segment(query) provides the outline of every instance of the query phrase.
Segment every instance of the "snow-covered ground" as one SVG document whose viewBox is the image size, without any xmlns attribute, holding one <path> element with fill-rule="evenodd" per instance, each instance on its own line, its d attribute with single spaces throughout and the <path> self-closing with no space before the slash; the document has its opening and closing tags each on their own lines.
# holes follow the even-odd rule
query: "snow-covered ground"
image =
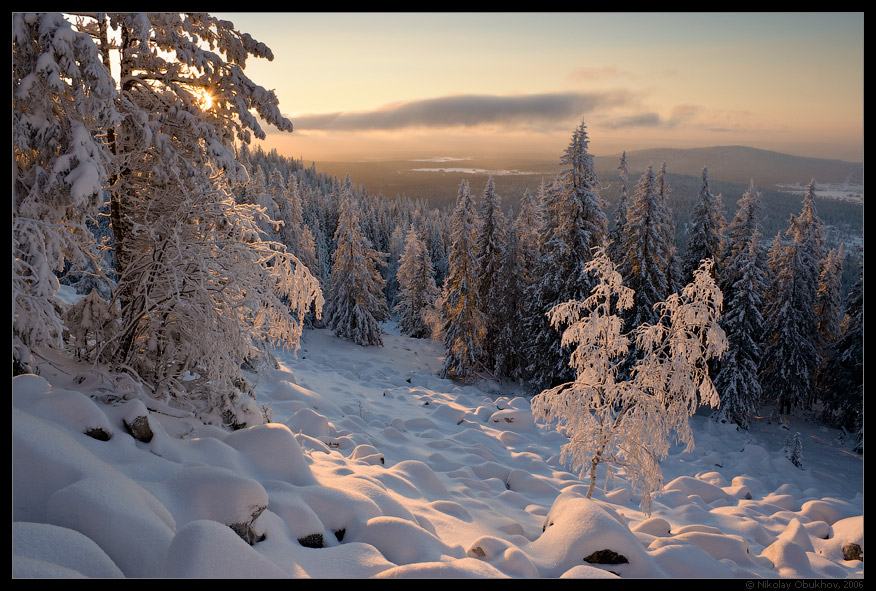
<svg viewBox="0 0 876 591">
<path fill-rule="evenodd" d="M 817 197 L 849 201 L 855 203 L 863 203 L 864 189 L 863 185 L 848 182 L 844 183 L 819 183 L 817 186 Z M 777 189 L 786 193 L 804 195 L 807 190 L 807 186 L 803 184 L 778 184 Z"/>
<path fill-rule="evenodd" d="M 326 330 L 307 331 L 297 357 L 277 351 L 280 368 L 255 376 L 258 403 L 269 409 L 274 422 L 230 433 L 161 412 L 147 413 L 153 436 L 149 442 L 135 440 L 122 424 L 145 412 L 137 400 L 110 407 L 92 398 L 120 388 L 79 367 L 42 365 L 40 374 L 13 378 L 13 577 L 246 577 L 393 578 L 530 577 L 863 578 L 863 561 L 844 559 L 843 546 L 853 541 L 863 548 L 863 459 L 831 431 L 794 416 L 788 425 L 762 419 L 746 434 L 698 415 L 692 418 L 697 442 L 694 452 L 676 451 L 662 464 L 666 485 L 648 517 L 639 510 L 639 500 L 620 479 L 588 501 L 585 484 L 558 462 L 562 437 L 533 423 L 528 400 L 497 384 L 462 386 L 437 377 L 443 351 L 435 343 L 387 333 L 383 347 L 363 347 L 338 339 Z M 802 470 L 785 458 L 784 443 L 799 431 L 803 445 Z M 113 433 L 107 442 L 82 433 L 97 427 Z"/>
</svg>

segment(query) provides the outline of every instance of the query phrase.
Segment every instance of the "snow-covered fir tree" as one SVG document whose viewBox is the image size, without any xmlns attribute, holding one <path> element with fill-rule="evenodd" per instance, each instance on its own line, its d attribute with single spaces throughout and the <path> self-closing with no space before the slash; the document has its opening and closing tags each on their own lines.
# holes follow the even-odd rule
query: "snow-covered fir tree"
<svg viewBox="0 0 876 591">
<path fill-rule="evenodd" d="M 841 290 L 844 245 L 840 244 L 839 248 L 830 250 L 822 262 L 816 298 L 816 312 L 818 319 L 818 324 L 822 345 L 827 347 L 839 337 L 844 313 Z"/>
<path fill-rule="evenodd" d="M 758 374 L 762 353 L 761 345 L 764 321 L 761 312 L 763 308 L 763 296 L 767 281 L 767 274 L 763 266 L 763 256 L 760 231 L 756 228 L 749 239 L 748 249 L 737 250 L 735 256 L 725 261 L 726 269 L 736 280 L 725 292 L 725 311 L 721 324 L 726 334 L 729 348 L 720 360 L 719 369 L 713 381 L 720 395 L 721 406 L 717 414 L 719 418 L 732 422 L 744 429 L 748 429 L 752 417 L 756 415 L 761 402 L 762 392 Z"/>
<path fill-rule="evenodd" d="M 547 315 L 553 307 L 566 301 L 584 299 L 590 291 L 591 281 L 585 267 L 591 256 L 592 249 L 603 245 L 607 229 L 607 219 L 603 210 L 604 205 L 597 193 L 597 181 L 593 165 L 593 156 L 588 152 L 589 141 L 584 121 L 576 128 L 560 162 L 561 172 L 547 190 L 544 203 L 545 235 L 537 274 L 540 280 L 529 287 L 526 297 L 530 304 L 526 333 L 528 366 L 525 371 L 528 380 L 539 389 L 568 379 L 571 374 L 561 343 L 561 335 L 549 321 Z"/>
<path fill-rule="evenodd" d="M 90 350 L 94 360 L 129 373 L 151 390 L 152 395 L 176 401 L 208 420 L 222 420 L 233 426 L 263 419 L 250 397 L 239 367 L 246 358 L 261 355 L 266 342 L 297 347 L 302 325 L 294 312 L 321 300 L 318 285 L 300 261 L 266 236 L 258 225 L 266 220 L 260 210 L 234 202 L 230 189 L 243 172 L 231 144 L 265 136 L 257 117 L 289 132 L 292 123 L 280 115 L 275 95 L 251 82 L 239 66 L 250 56 L 272 58 L 268 48 L 236 30 L 231 23 L 203 14 L 153 13 L 95 13 L 76 16 L 74 29 L 89 36 L 101 59 L 81 62 L 90 72 L 118 70 L 116 99 L 107 101 L 117 115 L 104 129 L 87 131 L 90 137 L 101 137 L 112 156 L 107 188 L 116 286 L 105 312 L 111 313 L 100 346 Z"/>
<path fill-rule="evenodd" d="M 839 338 L 828 345 L 825 351 L 825 359 L 818 378 L 819 395 L 823 403 L 822 418 L 826 423 L 854 434 L 857 450 L 863 452 L 863 381 L 864 377 L 863 296 L 863 277 L 860 277 L 848 294 Z"/>
<path fill-rule="evenodd" d="M 474 379 L 483 368 L 479 365 L 485 325 L 485 320 L 478 305 L 478 275 L 476 245 L 476 235 L 478 224 L 477 215 L 467 180 L 461 180 L 451 222 L 451 244 L 448 259 L 448 274 L 445 280 L 442 297 L 446 356 L 442 376 L 465 381 Z"/>
<path fill-rule="evenodd" d="M 741 252 L 749 248 L 752 235 L 756 232 L 760 232 L 760 221 L 761 195 L 752 181 L 747 189 L 737 202 L 737 208 L 733 218 L 728 225 L 724 256 L 721 264 L 722 272 L 719 278 L 719 285 L 725 294 L 729 294 L 737 278 L 734 273 L 731 261 L 737 258 Z"/>
<path fill-rule="evenodd" d="M 588 498 L 593 494 L 598 466 L 605 464 L 609 482 L 615 469 L 622 469 L 633 487 L 641 496 L 641 508 L 650 514 L 651 495 L 663 485 L 659 463 L 668 453 L 671 444 L 678 442 L 690 448 L 694 444 L 688 419 L 700 404 L 717 406 L 718 396 L 708 376 L 708 359 L 721 355 L 726 348 L 726 339 L 719 323 L 722 295 L 710 275 L 711 261 L 706 261 L 696 272 L 692 283 L 657 306 L 662 320 L 655 325 L 644 324 L 625 334 L 619 313 L 634 304 L 634 292 L 624 285 L 620 274 L 603 249 L 597 249 L 587 268 L 597 279 L 591 294 L 583 301 L 569 301 L 555 307 L 550 314 L 552 323 L 558 327 L 567 326 L 563 333 L 563 342 L 572 348 L 569 363 L 577 375 L 569 382 L 544 391 L 533 399 L 533 414 L 549 425 L 553 425 L 570 440 L 562 447 L 563 458 L 584 475 L 589 474 Z M 622 368 L 633 340 L 637 342 L 642 354 L 633 373 L 624 378 Z"/>
<path fill-rule="evenodd" d="M 681 266 L 682 262 L 679 256 L 675 242 L 675 221 L 669 205 L 669 197 L 671 190 L 667 176 L 667 163 L 663 162 L 657 174 L 657 194 L 659 198 L 660 208 L 664 213 L 665 223 L 657 226 L 663 233 L 662 241 L 668 245 L 669 252 L 666 265 L 666 282 L 670 292 L 678 292 L 683 285 Z"/>
<path fill-rule="evenodd" d="M 791 217 L 786 235 L 788 241 L 782 241 L 778 235 L 771 249 L 769 264 L 773 278 L 769 297 L 766 303 L 766 337 L 761 369 L 762 384 L 782 413 L 787 413 L 796 405 L 810 406 L 814 394 L 813 383 L 820 360 L 820 339 L 818 331 L 818 318 L 815 307 L 819 272 L 824 253 L 824 228 L 814 209 L 814 181 L 809 185 L 800 215 Z"/>
<path fill-rule="evenodd" d="M 803 468 L 803 447 L 799 432 L 795 432 L 795 435 L 787 441 L 785 446 L 786 450 L 786 457 L 792 464 L 798 468 Z"/>
<path fill-rule="evenodd" d="M 608 235 L 608 242 L 607 253 L 610 259 L 618 266 L 622 261 L 625 250 L 624 241 L 626 237 L 626 229 L 628 213 L 628 191 L 629 175 L 627 163 L 626 153 L 625 150 L 622 154 L 618 168 L 619 179 L 621 186 L 619 201 L 615 212 L 614 225 Z"/>
<path fill-rule="evenodd" d="M 425 316 L 438 294 L 434 279 L 434 273 L 429 253 L 424 242 L 420 238 L 415 228 L 411 225 L 397 272 L 400 299 L 395 309 L 399 315 L 398 324 L 401 333 L 416 338 L 428 338 L 431 334 L 431 328 Z"/>
<path fill-rule="evenodd" d="M 498 354 L 495 372 L 498 378 L 517 380 L 524 379 L 525 357 L 525 339 L 520 337 L 526 330 L 525 326 L 530 307 L 526 297 L 527 290 L 536 280 L 536 271 L 540 250 L 542 221 L 541 202 L 539 196 L 544 196 L 543 187 L 536 196 L 526 189 L 520 204 L 520 210 L 509 228 L 507 245 L 500 275 L 504 285 L 502 289 L 500 309 L 504 311 L 504 317 L 496 348 Z"/>
<path fill-rule="evenodd" d="M 668 242 L 671 215 L 659 193 L 659 189 L 653 169 L 650 165 L 638 182 L 629 206 L 624 258 L 619 268 L 625 282 L 635 293 L 634 304 L 628 312 L 627 321 L 632 326 L 655 322 L 658 317 L 654 305 L 665 299 L 670 292 L 668 280 L 673 249 L 673 245 Z"/>
<path fill-rule="evenodd" d="M 686 280 L 692 277 L 694 271 L 699 267 L 700 261 L 707 259 L 711 259 L 716 262 L 713 271 L 718 277 L 720 273 L 720 263 L 723 259 L 725 244 L 724 233 L 726 224 L 720 195 L 714 195 L 710 188 L 707 167 L 702 170 L 702 184 L 687 232 L 688 236 L 688 244 L 682 264 L 682 276 Z"/>
<path fill-rule="evenodd" d="M 30 14 L 14 13 L 12 17 L 12 104 L 13 190 L 12 223 L 13 361 L 14 373 L 32 369 L 31 349 L 43 346 L 62 347 L 63 324 L 53 300 L 60 286 L 56 274 L 70 264 L 89 272 L 101 272 L 92 262 L 94 241 L 85 223 L 96 215 L 103 201 L 103 186 L 112 170 L 110 156 L 98 134 L 117 121 L 115 84 L 90 36 L 76 31 L 60 14 Z"/>
<path fill-rule="evenodd" d="M 374 250 L 364 235 L 357 212 L 359 205 L 352 192 L 352 186 L 348 175 L 340 201 L 337 228 L 334 235 L 335 249 L 332 256 L 333 263 L 325 310 L 328 325 L 336 335 L 362 345 L 383 345 L 380 323 L 389 318 L 389 311 L 383 291 L 385 284 L 378 267 L 384 262 L 384 255 Z"/>
<path fill-rule="evenodd" d="M 478 279 L 477 305 L 484 319 L 484 334 L 480 349 L 480 366 L 490 373 L 494 373 L 499 353 L 497 348 L 500 333 L 509 313 L 504 306 L 503 297 L 506 286 L 506 279 L 503 275 L 503 267 L 506 262 L 506 251 L 508 240 L 508 228 L 502 209 L 501 198 L 496 192 L 493 177 L 489 176 L 483 195 L 477 225 L 475 249 L 477 259 Z"/>
</svg>

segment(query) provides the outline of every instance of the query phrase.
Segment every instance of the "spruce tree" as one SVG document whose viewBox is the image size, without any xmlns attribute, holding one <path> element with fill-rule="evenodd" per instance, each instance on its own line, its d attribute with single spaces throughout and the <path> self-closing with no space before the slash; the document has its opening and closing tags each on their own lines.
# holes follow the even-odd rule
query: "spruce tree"
<svg viewBox="0 0 876 591">
<path fill-rule="evenodd" d="M 585 267 L 591 256 L 592 249 L 603 245 L 607 229 L 607 219 L 603 210 L 604 205 L 597 193 L 597 182 L 585 124 L 582 122 L 574 132 L 561 160 L 562 169 L 556 180 L 547 188 L 544 207 L 545 219 L 545 238 L 539 263 L 539 280 L 529 288 L 527 298 L 531 304 L 527 326 L 529 366 L 526 371 L 527 378 L 538 387 L 550 386 L 571 377 L 559 333 L 550 323 L 547 315 L 554 306 L 569 300 L 580 300 L 586 297 L 591 287 L 591 279 Z"/>
<path fill-rule="evenodd" d="M 434 279 L 434 273 L 429 253 L 413 225 L 411 225 L 397 272 L 400 297 L 395 309 L 399 315 L 399 326 L 401 333 L 416 338 L 426 338 L 431 336 L 431 328 L 423 315 L 434 302 L 438 294 Z"/>
<path fill-rule="evenodd" d="M 763 328 L 763 293 L 768 279 L 763 264 L 762 248 L 759 231 L 755 229 L 749 240 L 747 249 L 736 251 L 736 257 L 725 261 L 726 268 L 732 276 L 737 278 L 725 293 L 724 315 L 721 322 L 728 341 L 728 349 L 720 360 L 720 367 L 714 379 L 714 384 L 720 395 L 721 405 L 717 415 L 745 429 L 749 429 L 750 419 L 758 412 L 762 393 L 758 372 L 762 355 L 761 344 Z"/>
<path fill-rule="evenodd" d="M 352 193 L 352 187 L 348 177 L 341 197 L 336 231 L 334 236 L 335 248 L 332 258 L 333 262 L 330 285 L 325 308 L 328 325 L 336 335 L 362 345 L 382 345 L 382 333 L 379 323 L 389 318 L 388 308 L 383 290 L 385 285 L 379 271 L 379 265 L 383 264 L 384 254 L 376 251 L 364 236 L 358 214 L 359 205 Z"/>
<path fill-rule="evenodd" d="M 682 274 L 685 280 L 689 280 L 695 270 L 699 267 L 700 261 L 707 259 L 711 259 L 716 262 L 713 268 L 716 278 L 720 275 L 720 263 L 723 258 L 725 245 L 724 234 L 726 224 L 720 195 L 715 196 L 710 190 L 707 167 L 702 169 L 702 186 L 692 214 L 691 223 L 688 229 L 688 244 L 682 266 Z"/>
<path fill-rule="evenodd" d="M 676 231 L 674 218 L 669 205 L 669 196 L 671 192 L 667 176 L 667 163 L 663 162 L 657 176 L 657 192 L 661 206 L 662 214 L 665 220 L 659 227 L 663 235 L 662 239 L 669 251 L 666 264 L 666 282 L 670 293 L 679 291 L 684 286 L 681 268 L 682 261 L 680 259 L 675 242 L 675 235 Z M 714 272 L 715 259 L 712 259 Z"/>
<path fill-rule="evenodd" d="M 770 266 L 773 277 L 770 298 L 767 305 L 767 335 L 761 371 L 763 375 L 762 384 L 779 406 L 780 412 L 787 413 L 794 406 L 810 406 L 814 396 L 814 381 L 820 361 L 820 338 L 818 330 L 818 318 L 815 307 L 820 265 L 824 255 L 824 226 L 814 209 L 814 181 L 809 185 L 800 215 L 791 217 L 786 235 L 788 242 L 775 244 L 770 254 Z"/>
<path fill-rule="evenodd" d="M 841 328 L 844 312 L 841 293 L 841 285 L 843 269 L 843 257 L 844 245 L 840 244 L 837 250 L 830 250 L 822 263 L 816 299 L 816 313 L 818 317 L 819 332 L 821 336 L 822 343 L 826 348 L 840 336 Z"/>
<path fill-rule="evenodd" d="M 114 268 L 115 283 L 110 301 L 103 305 L 105 337 L 89 353 L 91 360 L 134 375 L 152 396 L 177 404 L 205 419 L 236 426 L 265 418 L 255 407 L 240 367 L 245 360 L 265 355 L 268 344 L 297 347 L 302 329 L 299 312 L 322 300 L 319 286 L 301 262 L 263 230 L 275 226 L 261 208 L 234 200 L 232 190 L 246 172 L 236 158 L 234 143 L 265 137 L 264 122 L 290 132 L 293 124 L 279 113 L 277 97 L 242 74 L 248 57 L 272 59 L 270 50 L 226 21 L 201 13 L 77 13 L 73 29 L 91 38 L 88 54 L 67 53 L 50 79 L 58 93 L 60 84 L 78 85 L 86 78 L 103 78 L 117 71 L 115 96 L 105 93 L 104 82 L 76 90 L 67 108 L 78 102 L 101 116 L 113 112 L 100 128 L 87 126 L 75 143 L 83 156 L 97 138 L 110 154 L 109 165 L 100 170 L 96 153 L 91 156 L 91 171 L 80 168 L 65 176 L 76 196 L 85 197 L 104 172 Z M 62 51 L 69 40 L 83 50 L 83 36 L 66 32 L 51 46 Z M 47 53 L 40 66 L 53 68 Z M 69 156 L 57 172 L 75 161 Z M 59 17 L 46 15 L 44 24 Z"/>
<path fill-rule="evenodd" d="M 650 165 L 640 179 L 631 200 L 627 226 L 626 250 L 620 269 L 625 282 L 635 293 L 634 304 L 626 318 L 631 326 L 654 322 L 658 319 L 654 306 L 665 299 L 670 292 L 669 278 L 673 245 L 668 242 L 671 215 L 659 193 L 659 188 L 652 168 Z"/>
<path fill-rule="evenodd" d="M 733 265 L 729 262 L 737 258 L 741 252 L 749 248 L 752 235 L 759 230 L 760 224 L 761 195 L 752 181 L 737 203 L 737 210 L 727 229 L 728 233 L 725 251 L 721 266 L 723 270 L 719 279 L 719 285 L 725 294 L 729 293 L 737 279 L 733 270 Z"/>
<path fill-rule="evenodd" d="M 863 401 L 864 389 L 863 384 L 864 372 L 863 363 L 864 359 L 863 312 L 863 277 L 860 277 L 849 293 L 847 300 L 839 338 L 828 346 L 824 365 L 820 374 L 819 385 L 820 394 L 824 404 L 822 414 L 823 420 L 831 425 L 845 430 L 854 434 L 856 451 L 863 452 Z"/>
<path fill-rule="evenodd" d="M 446 353 L 442 376 L 463 381 L 472 381 L 482 369 L 480 363 L 485 321 L 478 305 L 478 272 L 476 250 L 477 215 L 467 181 L 463 180 L 460 184 L 451 222 L 450 235 L 451 245 L 448 257 L 448 274 L 443 285 L 442 307 Z"/>
<path fill-rule="evenodd" d="M 493 179 L 490 175 L 484 192 L 480 212 L 475 244 L 478 270 L 478 306 L 485 320 L 483 342 L 482 340 L 480 365 L 488 372 L 494 373 L 499 353 L 497 348 L 500 333 L 509 313 L 504 307 L 503 298 L 506 279 L 503 275 L 503 266 L 506 262 L 506 251 L 508 244 L 508 231 L 505 218 L 501 206 L 501 197 L 496 193 Z"/>
<path fill-rule="evenodd" d="M 101 272 L 90 263 L 94 256 L 92 235 L 87 227 L 88 219 L 96 216 L 102 204 L 102 189 L 112 171 L 111 156 L 97 134 L 119 120 L 115 104 L 117 92 L 112 78 L 90 36 L 76 31 L 60 14 L 13 14 L 12 18 L 12 136 L 13 158 L 12 235 L 13 256 L 12 275 L 13 330 L 12 335 L 14 372 L 32 370 L 31 350 L 44 346 L 61 347 L 64 327 L 53 300 L 59 288 L 57 275 L 69 264 L 91 272 Z"/>
<path fill-rule="evenodd" d="M 622 154 L 618 168 L 621 185 L 621 189 L 619 201 L 615 214 L 614 226 L 608 235 L 608 242 L 607 253 L 610 259 L 618 266 L 622 262 L 625 249 L 624 241 L 626 237 L 627 228 L 628 206 L 628 188 L 629 176 L 625 150 Z"/>
</svg>

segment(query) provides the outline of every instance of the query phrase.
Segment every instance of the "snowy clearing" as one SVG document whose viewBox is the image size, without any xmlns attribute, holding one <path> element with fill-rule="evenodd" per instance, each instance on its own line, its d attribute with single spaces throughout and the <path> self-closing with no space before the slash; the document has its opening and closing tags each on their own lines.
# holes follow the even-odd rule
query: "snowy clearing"
<svg viewBox="0 0 876 591">
<path fill-rule="evenodd" d="M 255 376 L 258 403 L 269 408 L 274 422 L 230 433 L 162 412 L 145 412 L 137 400 L 110 407 L 92 399 L 115 388 L 82 368 L 41 366 L 44 378 L 26 374 L 13 379 L 13 577 L 183 577 L 446 578 L 479 577 L 863 578 L 863 561 L 844 557 L 856 544 L 863 550 L 863 459 L 837 440 L 837 432 L 794 418 L 789 426 L 763 419 L 748 433 L 694 415 L 695 451 L 674 453 L 662 464 L 666 485 L 649 517 L 638 510 L 638 500 L 622 479 L 586 500 L 586 485 L 557 462 L 562 438 L 534 423 L 527 399 L 498 384 L 463 386 L 436 377 L 444 352 L 433 342 L 385 333 L 383 347 L 362 347 L 335 337 L 328 330 L 309 330 L 297 357 L 277 352 L 280 368 Z M 803 470 L 786 459 L 783 445 L 797 431 L 804 442 Z M 124 425 L 145 414 L 154 436 L 148 443 L 132 438 Z M 112 436 L 104 442 L 83 432 L 101 428 Z"/>
</svg>

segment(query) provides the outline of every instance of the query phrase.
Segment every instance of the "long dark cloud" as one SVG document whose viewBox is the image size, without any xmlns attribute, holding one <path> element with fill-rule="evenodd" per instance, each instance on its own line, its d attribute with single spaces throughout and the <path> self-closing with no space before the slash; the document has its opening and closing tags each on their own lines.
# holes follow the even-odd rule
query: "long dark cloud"
<svg viewBox="0 0 876 591">
<path fill-rule="evenodd" d="M 653 128 L 657 127 L 666 128 L 673 128 L 686 123 L 696 116 L 701 110 L 698 106 L 692 105 L 681 105 L 672 109 L 670 116 L 666 118 L 655 112 L 647 112 L 634 115 L 615 118 L 605 123 L 606 128 L 619 129 L 643 127 Z"/>
<path fill-rule="evenodd" d="M 569 92 L 503 96 L 489 95 L 457 95 L 412 101 L 390 105 L 371 111 L 318 114 L 305 114 L 292 117 L 296 130 L 395 130 L 412 127 L 472 127 L 484 124 L 565 124 L 599 108 L 605 108 L 626 104 L 631 98 L 623 92 L 589 93 L 575 93 Z"/>
</svg>

